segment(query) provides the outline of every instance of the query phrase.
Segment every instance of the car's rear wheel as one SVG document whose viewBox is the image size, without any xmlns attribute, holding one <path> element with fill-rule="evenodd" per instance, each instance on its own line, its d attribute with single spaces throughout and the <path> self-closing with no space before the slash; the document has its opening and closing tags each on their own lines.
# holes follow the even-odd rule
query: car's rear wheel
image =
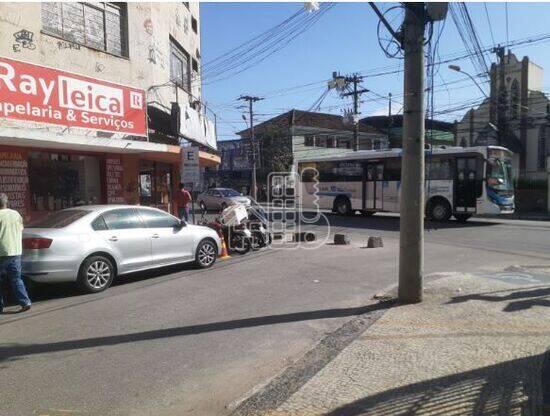
<svg viewBox="0 0 550 416">
<path fill-rule="evenodd" d="M 210 240 L 204 240 L 199 243 L 196 252 L 195 259 L 195 263 L 197 267 L 202 268 L 208 268 L 212 266 L 215 262 L 217 254 L 217 247 L 214 241 Z"/>
<path fill-rule="evenodd" d="M 111 260 L 105 256 L 99 255 L 93 255 L 95 256 L 88 257 L 82 264 L 80 268 L 77 283 L 80 289 L 88 293 L 95 293 L 103 291 L 111 285 L 115 275 L 115 269 Z"/>
</svg>

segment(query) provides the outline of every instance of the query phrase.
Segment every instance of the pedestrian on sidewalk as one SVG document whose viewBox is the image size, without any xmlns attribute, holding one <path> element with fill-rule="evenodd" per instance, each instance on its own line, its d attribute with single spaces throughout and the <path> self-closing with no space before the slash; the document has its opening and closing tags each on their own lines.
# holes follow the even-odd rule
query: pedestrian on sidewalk
<svg viewBox="0 0 550 416">
<path fill-rule="evenodd" d="M 178 193 L 176 199 L 176 204 L 178 208 L 178 214 L 179 218 L 188 222 L 189 220 L 189 205 L 192 199 L 190 192 L 186 190 L 183 183 L 180 183 L 179 186 L 180 191 Z"/>
<path fill-rule="evenodd" d="M 29 297 L 21 275 L 22 236 L 23 224 L 23 220 L 20 214 L 16 211 L 8 208 L 8 198 L 6 194 L 0 192 L 0 284 L 3 277 L 7 276 L 17 301 L 21 307 L 20 312 L 28 311 L 31 307 L 31 301 Z M 0 314 L 3 310 L 3 302 L 2 295 L 0 292 Z"/>
</svg>

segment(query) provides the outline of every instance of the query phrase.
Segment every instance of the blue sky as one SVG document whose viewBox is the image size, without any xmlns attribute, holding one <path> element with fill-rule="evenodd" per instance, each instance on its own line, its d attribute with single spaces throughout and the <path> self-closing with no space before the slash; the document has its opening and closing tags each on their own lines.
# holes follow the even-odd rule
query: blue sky
<svg viewBox="0 0 550 416">
<path fill-rule="evenodd" d="M 258 65 L 228 79 L 210 83 L 206 78 L 202 97 L 218 116 L 218 140 L 237 138 L 234 133 L 246 127 L 236 98 L 242 94 L 257 95 L 266 98 L 255 105 L 259 122 L 293 108 L 308 110 L 326 88 L 325 80 L 329 79 L 333 71 L 339 71 L 343 74 L 358 72 L 366 76 L 363 85 L 378 95 L 387 96 L 388 92 L 394 95 L 394 111 L 399 111 L 403 84 L 402 73 L 369 78 L 369 74 L 379 73 L 381 68 L 400 69 L 403 60 L 387 58 L 378 44 L 376 31 L 378 19 L 367 3 L 338 3 L 311 28 L 284 48 Z M 303 3 L 201 3 L 202 60 L 204 64 L 279 23 L 303 7 Z M 508 3 L 508 36 L 511 41 L 550 32 L 550 3 Z M 442 111 L 482 97 L 476 86 L 463 75 L 450 71 L 444 63 L 439 68 L 435 80 L 434 106 L 436 111 Z M 495 2 L 486 4 L 495 43 L 506 43 L 505 3 Z M 466 49 L 449 15 L 440 39 L 439 52 L 440 57 Z M 483 2 L 467 4 L 481 43 L 488 46 L 493 44 Z M 520 58 L 527 54 L 532 61 L 546 68 L 550 68 L 549 41 L 511 49 Z M 386 114 L 388 101 L 370 93 L 363 96 L 361 115 Z M 323 102 L 321 111 L 337 114 L 351 105 L 350 99 L 341 100 L 333 90 Z M 473 74 L 477 73 L 470 60 L 466 59 L 454 63 Z M 465 109 L 441 117 L 447 120 L 460 118 Z M 378 3 L 380 9 L 385 10 L 397 3 Z M 545 89 L 550 90 L 550 79 L 545 77 Z M 399 21 L 401 15 L 393 13 L 388 16 Z M 486 54 L 487 60 L 495 61 L 494 55 Z M 313 83 L 307 86 L 290 88 Z"/>
</svg>

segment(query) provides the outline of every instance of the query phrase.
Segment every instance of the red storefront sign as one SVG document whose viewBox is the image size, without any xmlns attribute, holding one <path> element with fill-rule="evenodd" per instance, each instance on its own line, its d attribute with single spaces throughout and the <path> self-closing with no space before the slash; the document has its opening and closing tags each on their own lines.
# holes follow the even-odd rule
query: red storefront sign
<svg viewBox="0 0 550 416">
<path fill-rule="evenodd" d="M 0 118 L 5 118 L 112 132 L 117 132 L 141 136 L 147 135 L 145 91 L 138 89 L 50 68 L 0 57 Z"/>
</svg>

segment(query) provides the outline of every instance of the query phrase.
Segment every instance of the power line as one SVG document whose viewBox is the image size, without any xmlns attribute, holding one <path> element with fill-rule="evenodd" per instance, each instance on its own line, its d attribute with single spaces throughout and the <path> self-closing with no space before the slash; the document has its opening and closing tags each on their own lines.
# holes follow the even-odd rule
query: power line
<svg viewBox="0 0 550 416">
<path fill-rule="evenodd" d="M 489 17 L 489 15 L 486 2 L 482 3 L 484 4 L 485 13 L 488 24 L 490 31 L 491 39 L 493 44 L 495 44 L 496 43 L 494 38 L 491 21 Z M 508 43 L 508 38 L 507 41 Z"/>
</svg>

